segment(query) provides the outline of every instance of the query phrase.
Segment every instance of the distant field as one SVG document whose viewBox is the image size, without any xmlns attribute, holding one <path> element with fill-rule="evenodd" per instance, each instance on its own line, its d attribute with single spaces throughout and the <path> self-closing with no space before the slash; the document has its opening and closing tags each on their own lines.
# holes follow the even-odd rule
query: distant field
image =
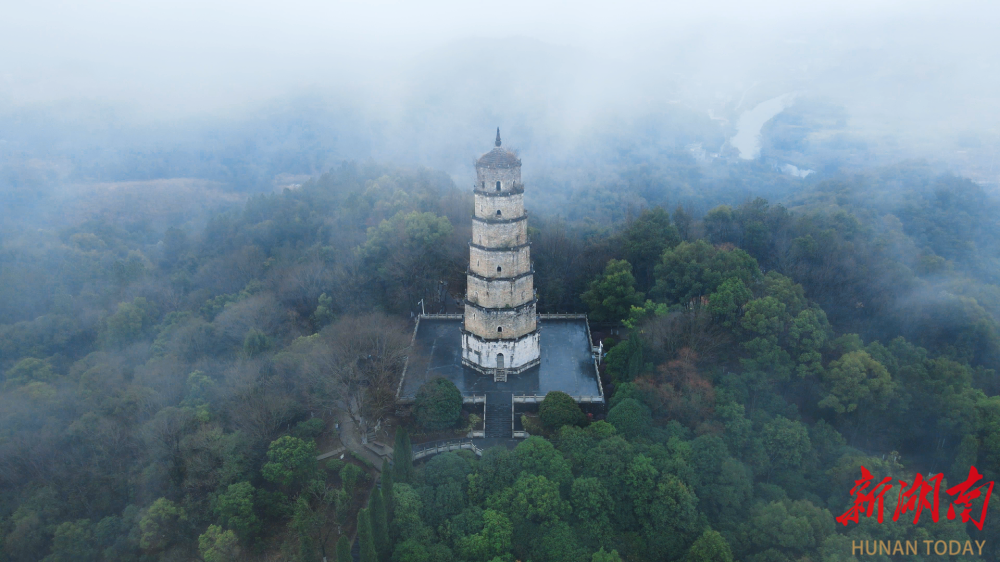
<svg viewBox="0 0 1000 562">
<path fill-rule="evenodd" d="M 173 178 L 143 181 L 111 182 L 80 184 L 67 184 L 56 191 L 51 208 L 52 216 L 46 217 L 50 223 L 75 224 L 95 219 L 119 223 L 147 221 L 156 226 L 182 223 L 195 218 L 205 211 L 218 210 L 240 204 L 249 196 L 245 193 L 239 193 L 225 190 L 220 182 L 189 178 Z"/>
</svg>

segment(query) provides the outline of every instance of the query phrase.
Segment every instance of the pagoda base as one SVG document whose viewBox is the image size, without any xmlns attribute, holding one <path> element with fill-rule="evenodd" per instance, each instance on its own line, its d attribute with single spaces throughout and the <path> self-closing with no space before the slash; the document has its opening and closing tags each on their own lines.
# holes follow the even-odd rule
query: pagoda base
<svg viewBox="0 0 1000 562">
<path fill-rule="evenodd" d="M 519 338 L 510 340 L 501 339 L 493 340 L 488 340 L 466 331 L 462 331 L 462 364 L 484 375 L 496 376 L 499 369 L 506 374 L 517 374 L 540 364 L 539 332 L 536 330 Z"/>
</svg>

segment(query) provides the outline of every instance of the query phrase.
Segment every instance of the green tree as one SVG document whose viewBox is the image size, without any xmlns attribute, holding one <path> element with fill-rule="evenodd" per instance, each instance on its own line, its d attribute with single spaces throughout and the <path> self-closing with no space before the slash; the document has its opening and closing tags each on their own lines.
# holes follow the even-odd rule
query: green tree
<svg viewBox="0 0 1000 562">
<path fill-rule="evenodd" d="M 771 468 L 786 469 L 795 469 L 801 465 L 804 457 L 811 449 L 811 444 L 806 426 L 800 422 L 791 420 L 777 415 L 774 419 L 764 424 L 761 434 L 761 440 L 765 451 L 770 461 Z"/>
<path fill-rule="evenodd" d="M 423 509 L 423 503 L 418 493 L 409 484 L 396 484 L 394 488 L 394 503 L 396 507 L 395 514 L 392 524 L 392 534 L 399 544 L 411 538 L 422 540 L 430 534 L 430 530 L 421 518 L 421 513 Z"/>
<path fill-rule="evenodd" d="M 820 308 L 802 310 L 793 318 L 788 328 L 788 349 L 796 365 L 796 372 L 801 376 L 817 376 L 823 374 L 822 353 L 832 332 L 825 314 Z"/>
<path fill-rule="evenodd" d="M 413 408 L 413 412 L 416 419 L 421 426 L 430 431 L 437 431 L 452 428 L 456 426 L 461 414 L 462 402 L 462 394 L 454 383 L 443 377 L 435 377 L 420 386 L 417 392 Z"/>
<path fill-rule="evenodd" d="M 682 242 L 675 247 L 664 252 L 659 265 L 656 266 L 656 284 L 651 292 L 652 296 L 671 304 L 686 304 L 695 298 L 712 295 L 725 280 L 733 278 L 740 279 L 746 287 L 753 289 L 761 279 L 760 271 L 755 259 L 741 249 L 717 249 L 703 240 L 692 242 Z"/>
<path fill-rule="evenodd" d="M 205 532 L 198 537 L 198 546 L 200 554 L 205 562 L 231 562 L 239 560 L 240 551 L 236 534 L 231 530 L 224 530 L 220 527 L 216 525 L 210 525 Z"/>
<path fill-rule="evenodd" d="M 749 353 L 749 358 L 740 359 L 745 370 L 766 373 L 769 380 L 781 382 L 787 380 L 791 372 L 792 364 L 789 354 L 780 346 L 779 339 L 785 330 L 786 322 L 789 320 L 785 304 L 773 297 L 750 300 L 746 305 L 744 314 L 740 321 L 741 330 L 746 338 L 742 346 Z"/>
<path fill-rule="evenodd" d="M 571 511 L 571 505 L 561 498 L 558 484 L 543 476 L 527 474 L 522 474 L 514 485 L 489 498 L 486 503 L 487 508 L 497 510 L 507 515 L 517 528 L 521 524 L 526 523 L 537 525 L 553 522 L 566 517 Z"/>
<path fill-rule="evenodd" d="M 260 528 L 260 522 L 254 511 L 254 487 L 248 482 L 240 482 L 228 486 L 225 492 L 220 495 L 216 500 L 214 508 L 216 514 L 222 524 L 234 530 L 245 544 L 249 544 L 250 540 L 256 535 Z"/>
<path fill-rule="evenodd" d="M 473 501 L 479 502 L 491 495 L 513 484 L 521 471 L 520 465 L 514 452 L 502 446 L 494 446 L 483 452 L 475 473 L 469 476 L 469 494 Z"/>
<path fill-rule="evenodd" d="M 698 499 L 688 486 L 673 474 L 665 473 L 660 476 L 649 505 L 648 518 L 642 521 L 648 542 L 647 548 L 650 559 L 680 559 L 690 544 L 701 530 L 697 508 Z"/>
<path fill-rule="evenodd" d="M 611 259 L 608 263 L 603 273 L 596 278 L 590 285 L 588 290 L 581 295 L 581 299 L 590 307 L 591 317 L 594 321 L 605 322 L 618 322 L 628 318 L 632 307 L 643 305 L 644 295 L 635 290 L 635 279 L 632 274 L 632 268 L 628 261 Z"/>
<path fill-rule="evenodd" d="M 129 344 L 150 332 L 155 324 L 159 313 L 156 306 L 143 297 L 137 297 L 130 303 L 119 303 L 116 312 L 104 320 L 99 338 L 109 347 L 119 347 Z"/>
<path fill-rule="evenodd" d="M 352 562 L 351 548 L 351 544 L 345 535 L 341 535 L 337 543 L 336 552 L 336 562 Z"/>
<path fill-rule="evenodd" d="M 369 228 L 367 241 L 358 249 L 364 270 L 374 283 L 374 288 L 381 290 L 385 303 L 397 310 L 405 311 L 424 295 L 433 294 L 437 280 L 446 277 L 449 260 L 444 242 L 454 231 L 449 219 L 427 212 L 412 211 L 408 213 L 401 211 L 387 220 L 383 220 L 378 226 Z"/>
<path fill-rule="evenodd" d="M 379 562 L 378 554 L 375 547 L 373 534 L 369 511 L 367 508 L 362 508 L 359 512 L 357 518 L 357 539 L 360 544 L 360 558 L 361 562 Z"/>
<path fill-rule="evenodd" d="M 607 421 L 614 426 L 618 433 L 626 437 L 631 438 L 644 435 L 649 428 L 651 423 L 651 416 L 648 408 L 643 404 L 634 399 L 629 398 L 621 401 L 613 408 L 608 412 Z"/>
<path fill-rule="evenodd" d="M 140 546 L 145 550 L 153 552 L 163 550 L 174 541 L 182 536 L 182 531 L 189 518 L 184 508 L 165 498 L 159 498 L 151 504 L 139 521 L 140 537 Z"/>
<path fill-rule="evenodd" d="M 316 458 L 317 454 L 315 442 L 304 440 L 289 436 L 283 436 L 270 443 L 266 454 L 269 461 L 261 468 L 261 473 L 268 481 L 287 486 L 294 482 L 303 483 L 312 479 L 315 475 L 317 468 Z"/>
<path fill-rule="evenodd" d="M 829 511 L 815 506 L 807 500 L 790 501 L 789 500 L 771 502 L 758 508 L 749 520 L 748 537 L 756 550 L 774 549 L 784 553 L 792 559 L 796 559 L 805 553 L 821 545 L 825 538 L 835 533 L 835 523 Z"/>
<path fill-rule="evenodd" d="M 662 207 L 655 207 L 651 209 L 645 209 L 639 217 L 629 224 L 621 234 L 622 250 L 625 259 L 634 266 L 637 280 L 642 287 L 649 288 L 654 284 L 654 269 L 665 249 L 674 247 L 681 241 L 678 231 L 671 223 L 669 214 Z"/>
<path fill-rule="evenodd" d="M 325 521 L 324 513 L 313 510 L 304 494 L 296 498 L 293 514 L 288 526 L 298 539 L 299 561 L 304 562 L 315 560 L 318 554 L 317 549 L 318 535 Z"/>
<path fill-rule="evenodd" d="M 692 234 L 692 227 L 694 220 L 692 216 L 679 204 L 675 209 L 672 215 L 673 222 L 676 226 L 679 236 L 681 240 L 686 240 L 690 238 Z"/>
<path fill-rule="evenodd" d="M 376 487 L 372 490 L 368 507 L 374 543 L 380 559 L 383 562 L 387 562 L 392 552 L 388 527 L 388 522 L 385 504 L 381 490 Z"/>
<path fill-rule="evenodd" d="M 633 330 L 629 335 L 628 339 L 614 346 L 607 354 L 605 361 L 607 369 L 617 383 L 631 381 L 635 379 L 645 367 L 644 359 L 644 344 L 638 333 L 638 330 Z"/>
<path fill-rule="evenodd" d="M 318 304 L 314 312 L 312 317 L 314 325 L 317 329 L 332 322 L 334 318 L 334 308 L 333 299 L 324 292 L 318 298 Z"/>
<path fill-rule="evenodd" d="M 752 292 L 741 279 L 735 277 L 724 280 L 715 291 L 709 297 L 709 312 L 726 327 L 735 327 L 742 314 L 743 307 L 752 299 Z"/>
<path fill-rule="evenodd" d="M 381 470 L 381 486 L 382 494 L 385 505 L 386 517 L 389 528 L 391 527 L 394 510 L 394 477 L 389 465 L 388 459 L 383 459 Z"/>
<path fill-rule="evenodd" d="M 498 557 L 502 557 L 510 551 L 513 532 L 513 525 L 506 515 L 491 509 L 483 511 L 483 528 L 481 532 L 460 538 L 457 542 L 457 549 L 462 556 L 468 560 L 486 562 Z"/>
<path fill-rule="evenodd" d="M 685 562 L 733 562 L 733 557 L 729 545 L 722 535 L 712 529 L 708 529 L 693 543 L 689 549 L 685 558 Z"/>
<path fill-rule="evenodd" d="M 602 548 L 594 553 L 591 559 L 591 562 L 622 562 L 622 560 L 616 549 L 608 552 Z"/>
<path fill-rule="evenodd" d="M 557 521 L 536 529 L 539 536 L 532 541 L 528 553 L 530 559 L 544 560 L 554 562 L 575 562 L 586 559 L 588 553 L 579 536 L 566 521 Z M 522 537 L 516 537 L 516 541 Z"/>
<path fill-rule="evenodd" d="M 522 474 L 534 474 L 541 475 L 558 484 L 564 491 L 568 491 L 573 478 L 570 463 L 554 447 L 550 441 L 538 436 L 530 436 L 515 447 L 514 453 Z"/>
<path fill-rule="evenodd" d="M 548 430 L 557 430 L 564 425 L 585 426 L 587 419 L 573 398 L 561 391 L 550 391 L 546 395 L 539 407 L 539 414 L 542 422 Z"/>
<path fill-rule="evenodd" d="M 254 357 L 270 349 L 272 345 L 270 338 L 263 332 L 257 329 L 251 329 L 246 333 L 243 344 L 243 352 L 246 357 Z"/>
<path fill-rule="evenodd" d="M 597 477 L 581 477 L 574 480 L 571 489 L 570 496 L 573 517 L 580 526 L 581 536 L 588 545 L 602 545 L 611 542 L 613 529 L 609 514 L 614 513 L 615 504 L 607 490 Z"/>
<path fill-rule="evenodd" d="M 362 469 L 356 465 L 347 462 L 341 469 L 339 473 L 344 491 L 349 494 L 353 494 L 359 481 L 362 477 L 364 473 Z"/>
<path fill-rule="evenodd" d="M 55 529 L 51 547 L 51 553 L 42 562 L 92 562 L 98 560 L 98 552 L 95 546 L 90 522 L 87 518 L 74 521 L 67 521 L 58 525 Z"/>
<path fill-rule="evenodd" d="M 6 372 L 4 384 L 4 389 L 10 389 L 30 383 L 35 382 L 49 383 L 55 380 L 56 374 L 47 361 L 31 357 L 27 357 L 20 360 Z"/>
<path fill-rule="evenodd" d="M 827 395 L 819 402 L 819 406 L 829 408 L 839 414 L 850 413 L 861 408 L 886 409 L 888 400 L 893 393 L 894 385 L 886 368 L 865 351 L 858 350 L 846 353 L 838 360 L 831 362 L 823 377 L 823 382 Z"/>
<path fill-rule="evenodd" d="M 394 482 L 411 483 L 414 475 L 412 459 L 412 452 L 410 440 L 408 433 L 404 427 L 398 427 L 395 434 L 393 457 Z"/>
</svg>

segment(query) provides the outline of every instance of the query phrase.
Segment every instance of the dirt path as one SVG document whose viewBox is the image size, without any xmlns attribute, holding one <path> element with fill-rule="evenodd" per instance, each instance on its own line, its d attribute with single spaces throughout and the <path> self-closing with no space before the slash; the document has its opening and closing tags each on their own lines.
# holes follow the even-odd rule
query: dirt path
<svg viewBox="0 0 1000 562">
<path fill-rule="evenodd" d="M 377 454 L 362 443 L 361 435 L 357 425 L 346 411 L 342 410 L 337 410 L 337 419 L 340 429 L 340 439 L 343 449 L 349 450 L 358 454 L 373 464 L 377 471 L 381 471 L 382 458 Z M 318 461 L 333 455 L 331 453 L 340 452 L 336 450 L 325 452 L 318 457 Z M 386 451 L 391 452 L 391 447 L 385 447 Z"/>
</svg>

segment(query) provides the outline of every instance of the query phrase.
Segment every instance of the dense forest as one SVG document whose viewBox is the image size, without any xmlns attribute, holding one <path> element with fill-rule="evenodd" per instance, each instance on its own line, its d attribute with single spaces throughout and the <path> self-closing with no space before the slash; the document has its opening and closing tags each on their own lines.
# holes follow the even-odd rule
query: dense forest
<svg viewBox="0 0 1000 562">
<path fill-rule="evenodd" d="M 657 169 L 624 161 L 608 176 L 526 196 L 540 312 L 586 312 L 594 322 L 622 325 L 621 336 L 604 340 L 605 413 L 586 417 L 571 403 L 524 420 L 533 435 L 515 447 L 440 454 L 413 465 L 399 455 L 390 470 L 357 453 L 316 460 L 336 439 L 336 423 L 366 419 L 399 454 L 422 440 L 463 434 L 468 412 L 442 431 L 423 416 L 397 417 L 393 398 L 420 299 L 433 312 L 463 294 L 472 196 L 442 172 L 347 162 L 295 188 L 181 216 L 93 214 L 48 227 L 3 227 L 0 236 L 0 561 L 235 560 L 341 560 L 356 540 L 364 562 L 662 561 L 852 561 L 852 540 L 986 541 L 983 553 L 951 555 L 954 560 L 1000 560 L 1000 489 L 983 527 L 946 518 L 949 488 L 964 481 L 973 465 L 991 482 L 1000 475 L 1000 199 L 973 183 L 918 161 L 851 172 L 828 170 L 800 179 L 758 162 L 698 166 L 688 153 L 673 150 Z M 940 521 L 891 519 L 900 486 L 886 493 L 886 521 L 839 524 L 862 466 L 895 482 L 942 473 Z"/>
</svg>

